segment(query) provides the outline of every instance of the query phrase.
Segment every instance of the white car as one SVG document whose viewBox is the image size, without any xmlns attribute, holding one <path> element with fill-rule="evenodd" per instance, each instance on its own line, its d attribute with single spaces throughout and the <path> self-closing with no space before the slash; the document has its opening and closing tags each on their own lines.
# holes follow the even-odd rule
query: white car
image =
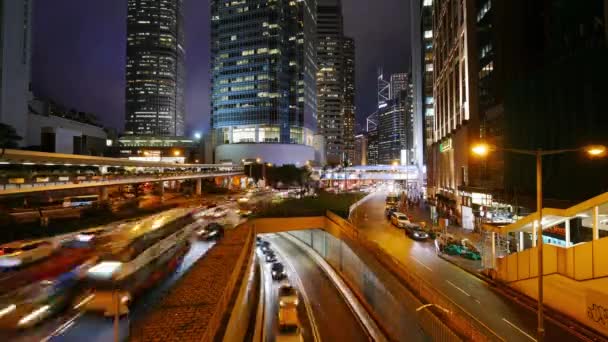
<svg viewBox="0 0 608 342">
<path fill-rule="evenodd" d="M 408 225 L 412 223 L 411 222 L 408 217 L 408 216 L 403 213 L 398 212 L 394 212 L 391 216 L 391 223 L 399 228 L 404 228 Z"/>
<path fill-rule="evenodd" d="M 299 302 L 298 291 L 294 287 L 288 283 L 282 283 L 278 290 L 279 302 L 279 307 L 284 307 L 290 305 L 298 306 Z"/>
<path fill-rule="evenodd" d="M 28 241 L 20 241 L 7 244 L 0 246 L 0 268 L 8 268 L 17 267 L 35 262 L 50 256 L 57 249 L 57 244 L 47 240 L 33 240 Z"/>
<path fill-rule="evenodd" d="M 224 208 L 218 207 L 214 209 L 212 216 L 214 218 L 220 218 L 225 216 L 228 214 L 228 210 Z"/>
</svg>

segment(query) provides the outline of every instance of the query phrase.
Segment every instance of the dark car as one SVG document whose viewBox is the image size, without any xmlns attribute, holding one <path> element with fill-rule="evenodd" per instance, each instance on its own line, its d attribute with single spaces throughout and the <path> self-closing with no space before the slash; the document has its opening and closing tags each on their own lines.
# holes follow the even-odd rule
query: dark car
<svg viewBox="0 0 608 342">
<path fill-rule="evenodd" d="M 413 224 L 408 224 L 410 225 L 406 225 L 405 230 L 406 235 L 414 240 L 423 241 L 429 238 L 429 236 L 427 232 L 423 230 L 420 226 Z"/>
<path fill-rule="evenodd" d="M 271 271 L 272 279 L 275 280 L 281 280 L 287 277 L 283 264 L 279 262 L 275 262 L 272 264 Z"/>
<path fill-rule="evenodd" d="M 385 215 L 387 219 L 390 219 L 391 215 L 397 210 L 396 207 L 387 207 L 385 210 Z"/>
<path fill-rule="evenodd" d="M 276 255 L 273 253 L 268 253 L 265 257 L 266 262 L 269 263 L 276 262 L 277 260 Z"/>
</svg>

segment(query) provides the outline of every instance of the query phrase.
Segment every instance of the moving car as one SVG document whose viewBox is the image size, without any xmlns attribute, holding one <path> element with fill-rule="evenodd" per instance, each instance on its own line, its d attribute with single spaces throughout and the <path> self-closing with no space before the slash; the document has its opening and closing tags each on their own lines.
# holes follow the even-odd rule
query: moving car
<svg viewBox="0 0 608 342">
<path fill-rule="evenodd" d="M 11 268 L 18 267 L 35 262 L 48 257 L 56 250 L 58 244 L 47 240 L 31 240 L 29 241 L 18 241 L 0 246 L 0 268 Z"/>
<path fill-rule="evenodd" d="M 289 283 L 285 283 L 280 286 L 278 291 L 279 301 L 279 306 L 284 307 L 290 305 L 298 306 L 299 302 L 298 293 L 296 289 Z"/>
<path fill-rule="evenodd" d="M 278 262 L 274 262 L 272 265 L 271 270 L 272 279 L 275 280 L 281 280 L 287 277 L 287 276 L 286 272 L 282 263 Z"/>
<path fill-rule="evenodd" d="M 399 212 L 393 212 L 391 216 L 391 223 L 399 228 L 403 228 L 407 227 L 405 226 L 412 223 L 411 222 L 408 217 L 408 216 L 403 213 Z"/>
<path fill-rule="evenodd" d="M 265 257 L 266 262 L 270 263 L 278 261 L 275 254 L 271 252 L 272 253 L 268 253 Z"/>
<path fill-rule="evenodd" d="M 215 208 L 212 214 L 212 217 L 215 218 L 219 218 L 223 217 L 227 215 L 228 211 L 227 209 L 220 207 L 216 207 L 218 208 Z"/>
<path fill-rule="evenodd" d="M 279 324 L 276 339 L 277 342 L 303 342 L 302 330 L 300 326 L 300 322 L 298 316 L 297 309 L 297 305 L 287 305 L 279 308 L 278 315 Z"/>
<path fill-rule="evenodd" d="M 209 241 L 207 240 L 217 239 L 221 238 L 223 235 L 224 227 L 220 224 L 213 222 L 212 222 L 208 224 L 208 225 L 201 229 L 197 231 L 196 232 L 197 237 L 202 240 Z"/>
<path fill-rule="evenodd" d="M 422 241 L 426 240 L 429 236 L 427 232 L 426 232 L 419 226 L 415 224 L 408 224 L 410 225 L 406 225 L 405 230 L 406 235 L 415 240 Z"/>
<path fill-rule="evenodd" d="M 239 216 L 243 217 L 247 217 L 251 215 L 252 213 L 252 211 L 251 210 L 239 209 L 235 211 Z"/>
</svg>

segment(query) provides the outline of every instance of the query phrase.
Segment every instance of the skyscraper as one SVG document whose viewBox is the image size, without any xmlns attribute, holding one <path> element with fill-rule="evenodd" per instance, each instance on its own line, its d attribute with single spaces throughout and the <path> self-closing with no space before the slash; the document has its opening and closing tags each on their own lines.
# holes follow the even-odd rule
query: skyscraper
<svg viewBox="0 0 608 342">
<path fill-rule="evenodd" d="M 390 80 L 390 95 L 391 99 L 398 98 L 396 97 L 402 96 L 402 92 L 406 91 L 410 88 L 409 84 L 410 80 L 407 73 L 397 73 L 391 75 Z"/>
<path fill-rule="evenodd" d="M 183 7 L 182 0 L 128 0 L 126 87 L 126 119 L 125 134 L 140 136 L 183 136 L 185 108 L 184 99 L 184 58 Z"/>
<path fill-rule="evenodd" d="M 0 68 L 1 72 L 0 95 L 0 122 L 11 126 L 16 129 L 17 134 L 25 139 L 27 128 L 27 121 L 30 79 L 31 45 L 31 0 L 9 0 L 0 2 Z"/>
<path fill-rule="evenodd" d="M 411 78 L 409 73 L 399 73 L 391 75 L 390 79 L 388 92 L 391 97 L 386 101 L 383 95 L 379 93 L 387 93 L 384 84 L 383 77 L 378 78 L 379 91 L 378 118 L 378 164 L 390 165 L 396 161 L 403 165 L 411 165 L 415 159 L 413 151 L 414 125 L 412 114 L 412 103 Z"/>
<path fill-rule="evenodd" d="M 341 0 L 320 0 L 317 9 L 317 34 L 318 46 L 317 53 L 318 69 L 317 78 L 318 132 L 325 137 L 327 163 L 339 164 L 345 161 L 345 143 L 344 139 L 345 121 L 343 116 L 344 102 L 344 69 L 343 50 L 344 46 L 343 23 Z"/>
<path fill-rule="evenodd" d="M 224 0 L 211 0 L 212 30 L 212 77 L 211 122 L 216 138 L 215 160 L 238 162 L 244 159 L 259 159 L 276 164 L 301 163 L 314 159 L 313 134 L 315 127 L 315 76 L 316 72 L 315 55 L 315 1 L 259 0 L 237 2 Z"/>
<path fill-rule="evenodd" d="M 411 29 L 413 102 L 414 136 L 414 151 L 419 167 L 427 166 L 427 187 L 434 185 L 434 178 L 431 154 L 431 147 L 433 143 L 434 121 L 433 74 L 433 33 L 432 0 L 411 0 Z M 418 173 L 423 176 L 423 171 Z"/>
<path fill-rule="evenodd" d="M 343 137 L 344 145 L 345 161 L 350 164 L 355 162 L 355 115 L 356 111 L 355 100 L 355 44 L 354 39 L 348 37 L 344 37 L 343 42 L 343 65 L 344 87 L 343 94 L 342 113 L 344 125 L 343 130 Z"/>
</svg>

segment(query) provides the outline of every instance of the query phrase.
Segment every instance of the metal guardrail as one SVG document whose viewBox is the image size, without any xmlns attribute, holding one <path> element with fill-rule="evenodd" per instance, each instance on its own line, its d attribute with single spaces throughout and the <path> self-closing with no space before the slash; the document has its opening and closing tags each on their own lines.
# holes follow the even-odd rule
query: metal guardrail
<svg viewBox="0 0 608 342">
<path fill-rule="evenodd" d="M 0 184 L 0 195 L 10 195 L 15 194 L 36 192 L 60 190 L 67 190 L 71 189 L 96 187 L 125 185 L 139 183 L 156 182 L 193 179 L 217 177 L 225 177 L 242 175 L 242 172 L 230 172 L 226 173 L 212 173 L 188 174 L 157 177 L 148 175 L 144 176 L 136 177 L 113 179 L 66 182 L 33 183 L 15 184 Z"/>
</svg>

